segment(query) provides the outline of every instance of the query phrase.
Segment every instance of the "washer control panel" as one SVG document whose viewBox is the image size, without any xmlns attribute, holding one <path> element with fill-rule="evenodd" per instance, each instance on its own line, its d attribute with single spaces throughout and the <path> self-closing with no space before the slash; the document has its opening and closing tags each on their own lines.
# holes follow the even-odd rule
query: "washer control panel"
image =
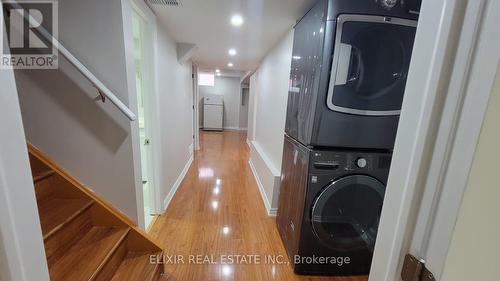
<svg viewBox="0 0 500 281">
<path fill-rule="evenodd" d="M 311 155 L 310 168 L 314 170 L 318 173 L 338 171 L 360 172 L 361 173 L 371 171 L 378 169 L 384 169 L 389 167 L 391 158 L 390 154 L 384 153 L 368 153 L 362 152 L 340 151 L 313 151 Z"/>
</svg>

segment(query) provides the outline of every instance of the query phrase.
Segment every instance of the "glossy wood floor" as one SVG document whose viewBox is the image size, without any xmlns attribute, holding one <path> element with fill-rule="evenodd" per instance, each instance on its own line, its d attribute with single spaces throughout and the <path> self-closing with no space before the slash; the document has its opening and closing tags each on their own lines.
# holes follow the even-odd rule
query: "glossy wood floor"
<svg viewBox="0 0 500 281">
<path fill-rule="evenodd" d="M 162 280 L 196 281 L 225 280 L 252 280 L 281 280 L 285 281 L 300 280 L 366 281 L 367 277 L 316 277 L 295 275 L 287 263 L 286 254 L 275 224 L 275 219 L 268 217 L 254 178 L 248 164 L 248 147 L 246 143 L 246 136 L 243 132 L 227 131 L 222 133 L 216 132 L 201 132 L 200 137 L 201 150 L 195 154 L 195 160 L 185 179 L 179 188 L 165 214 L 159 217 L 151 229 L 151 234 L 158 239 L 165 251 L 165 270 L 166 274 Z M 283 258 L 285 263 L 273 263 L 265 260 L 267 256 Z M 222 263 L 224 255 L 232 255 L 236 264 Z M 257 255 L 257 259 L 246 255 Z"/>
</svg>

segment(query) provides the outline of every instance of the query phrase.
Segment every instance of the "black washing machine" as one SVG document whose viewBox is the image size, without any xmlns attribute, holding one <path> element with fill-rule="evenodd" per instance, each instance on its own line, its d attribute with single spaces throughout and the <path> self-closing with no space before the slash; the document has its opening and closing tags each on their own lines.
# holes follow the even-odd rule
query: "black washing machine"
<svg viewBox="0 0 500 281">
<path fill-rule="evenodd" d="M 320 0 L 295 26 L 286 126 L 286 133 L 306 146 L 388 149 L 393 149 L 416 30 L 420 0 Z"/>
<path fill-rule="evenodd" d="M 314 150 L 306 147 L 286 135 L 283 158 L 283 167 L 277 221 L 278 228 L 295 273 L 317 275 L 364 275 L 369 273 L 373 254 L 391 160 L 391 153 L 387 152 L 340 150 Z"/>
</svg>

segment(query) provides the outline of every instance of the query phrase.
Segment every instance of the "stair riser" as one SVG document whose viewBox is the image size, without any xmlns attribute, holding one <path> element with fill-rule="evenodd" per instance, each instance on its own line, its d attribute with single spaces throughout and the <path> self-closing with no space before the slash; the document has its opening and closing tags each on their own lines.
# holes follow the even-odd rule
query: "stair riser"
<svg viewBox="0 0 500 281">
<path fill-rule="evenodd" d="M 35 177 L 47 171 L 50 171 L 51 169 L 41 161 L 34 156 L 30 154 L 29 157 L 32 174 Z"/>
<path fill-rule="evenodd" d="M 55 174 L 35 183 L 35 191 L 38 202 L 45 200 L 49 197 L 55 196 L 58 198 L 86 198 L 91 199 L 91 198 L 82 193 L 75 190 L 71 183 L 59 175 Z"/>
</svg>

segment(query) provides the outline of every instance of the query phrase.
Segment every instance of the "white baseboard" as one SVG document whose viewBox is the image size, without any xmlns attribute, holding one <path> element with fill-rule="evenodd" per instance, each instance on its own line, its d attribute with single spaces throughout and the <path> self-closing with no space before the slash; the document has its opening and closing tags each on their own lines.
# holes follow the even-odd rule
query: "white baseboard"
<svg viewBox="0 0 500 281">
<path fill-rule="evenodd" d="M 177 179 L 172 188 L 166 197 L 163 202 L 163 210 L 166 211 L 169 205 L 177 190 L 181 184 L 185 177 L 194 159 L 194 155 L 192 153 L 188 161 Z"/>
<path fill-rule="evenodd" d="M 271 206 L 271 202 L 267 196 L 265 192 L 264 187 L 253 164 L 251 158 L 248 162 L 255 179 L 265 206 L 268 216 L 276 216 L 277 214 L 277 208 L 272 208 Z"/>
<path fill-rule="evenodd" d="M 242 131 L 247 130 L 246 128 L 242 128 L 238 127 L 226 126 L 228 127 L 224 127 L 224 130 L 231 130 Z"/>
</svg>

